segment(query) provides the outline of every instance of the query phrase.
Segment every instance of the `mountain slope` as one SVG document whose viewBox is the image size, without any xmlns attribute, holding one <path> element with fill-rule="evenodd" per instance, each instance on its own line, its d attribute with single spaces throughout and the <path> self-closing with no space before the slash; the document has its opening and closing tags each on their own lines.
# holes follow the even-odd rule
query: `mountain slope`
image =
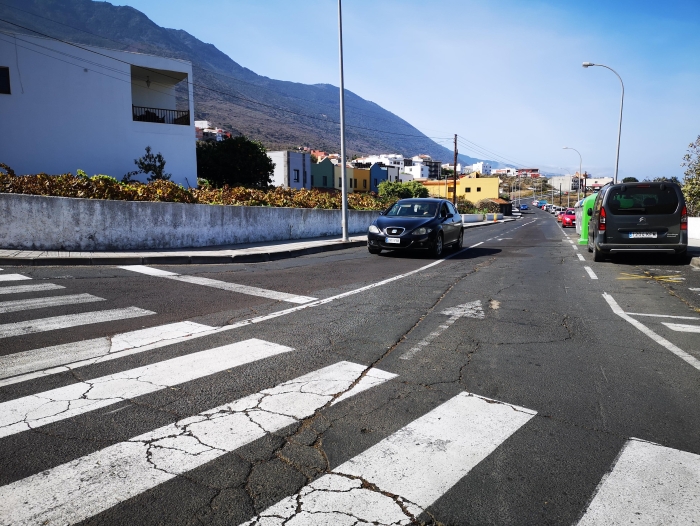
<svg viewBox="0 0 700 526">
<path fill-rule="evenodd" d="M 0 18 L 53 37 L 78 43 L 148 53 L 189 60 L 193 63 L 195 108 L 196 119 L 209 120 L 226 129 L 260 140 L 270 148 L 284 148 L 305 145 L 324 150 L 339 151 L 339 127 L 337 123 L 339 113 L 338 88 L 327 84 L 312 85 L 269 79 L 241 66 L 211 44 L 206 44 L 183 30 L 162 28 L 135 8 L 88 0 L 3 0 L 0 4 Z M 444 162 L 452 162 L 453 152 L 434 142 L 404 120 L 374 103 L 363 99 L 350 91 L 346 91 L 346 133 L 348 154 L 397 153 L 408 155 L 426 153 Z M 0 29 L 31 33 L 27 30 L 0 21 Z M 477 160 L 460 154 L 460 162 L 471 163 Z"/>
</svg>

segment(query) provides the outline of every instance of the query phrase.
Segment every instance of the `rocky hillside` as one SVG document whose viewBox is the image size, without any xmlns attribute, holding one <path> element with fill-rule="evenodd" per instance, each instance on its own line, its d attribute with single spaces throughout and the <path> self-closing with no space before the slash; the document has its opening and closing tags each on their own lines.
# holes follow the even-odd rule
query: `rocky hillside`
<svg viewBox="0 0 700 526">
<path fill-rule="evenodd" d="M 30 30 L 71 42 L 163 55 L 192 61 L 194 71 L 194 90 L 196 118 L 211 121 L 228 130 L 260 140 L 270 148 L 283 148 L 306 145 L 325 150 L 339 151 L 338 88 L 327 84 L 309 85 L 267 78 L 241 66 L 213 45 L 204 43 L 185 31 L 160 27 L 135 8 L 90 0 L 4 0 L 0 6 L 0 18 L 28 29 L 0 21 L 0 29 L 33 34 Z M 426 153 L 445 162 L 452 162 L 452 152 L 434 142 L 398 116 L 348 91 L 346 97 L 347 138 L 349 154 L 363 154 L 393 152 L 411 155 Z M 460 154 L 461 162 L 471 163 L 477 160 Z"/>
</svg>

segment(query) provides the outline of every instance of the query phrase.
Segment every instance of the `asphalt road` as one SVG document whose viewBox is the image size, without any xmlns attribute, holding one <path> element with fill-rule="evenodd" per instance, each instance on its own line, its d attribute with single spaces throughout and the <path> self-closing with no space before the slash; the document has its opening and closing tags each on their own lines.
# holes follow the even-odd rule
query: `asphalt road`
<svg viewBox="0 0 700 526">
<path fill-rule="evenodd" d="M 465 250 L 436 261 L 422 255 L 389 253 L 373 256 L 359 248 L 267 263 L 170 267 L 17 267 L 0 270 L 0 524 L 305 524 L 699 524 L 700 512 L 700 271 L 664 260 L 634 257 L 599 264 L 549 215 L 536 209 L 514 222 L 465 231 Z"/>
</svg>

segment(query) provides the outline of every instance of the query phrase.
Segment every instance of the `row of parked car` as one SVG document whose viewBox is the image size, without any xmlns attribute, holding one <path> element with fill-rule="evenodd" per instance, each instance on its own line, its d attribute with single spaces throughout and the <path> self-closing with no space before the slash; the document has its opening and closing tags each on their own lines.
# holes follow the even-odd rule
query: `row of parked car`
<svg viewBox="0 0 700 526">
<path fill-rule="evenodd" d="M 575 228 L 576 224 L 576 217 L 575 208 L 571 207 L 562 207 L 546 203 L 542 205 L 540 201 L 536 201 L 532 204 L 556 216 L 558 222 L 562 223 L 562 227 L 566 228 L 569 227 Z"/>
</svg>

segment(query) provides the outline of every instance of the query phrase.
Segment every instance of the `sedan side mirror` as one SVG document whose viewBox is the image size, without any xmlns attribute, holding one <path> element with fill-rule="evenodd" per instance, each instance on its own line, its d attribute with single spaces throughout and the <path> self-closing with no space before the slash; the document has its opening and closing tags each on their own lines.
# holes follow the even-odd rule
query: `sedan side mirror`
<svg viewBox="0 0 700 526">
<path fill-rule="evenodd" d="M 447 219 L 448 217 L 448 219 L 453 217 L 454 215 L 452 213 L 448 213 L 446 216 Z"/>
<path fill-rule="evenodd" d="M 593 212 L 591 208 L 588 208 L 587 210 L 587 214 L 590 218 L 593 214 Z"/>
<path fill-rule="evenodd" d="M 379 214 L 381 216 L 385 215 L 384 214 L 384 211 L 380 211 Z"/>
</svg>

